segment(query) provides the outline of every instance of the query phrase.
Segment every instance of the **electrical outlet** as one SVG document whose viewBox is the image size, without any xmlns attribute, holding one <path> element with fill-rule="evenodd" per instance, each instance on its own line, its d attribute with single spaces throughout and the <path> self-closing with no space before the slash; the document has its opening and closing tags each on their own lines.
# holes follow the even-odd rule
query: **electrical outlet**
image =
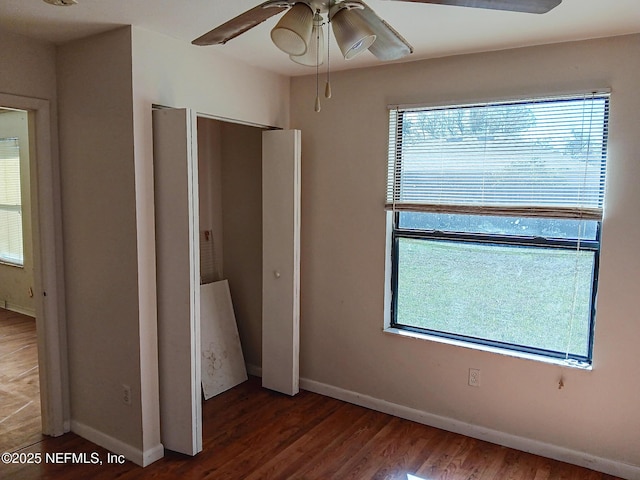
<svg viewBox="0 0 640 480">
<path fill-rule="evenodd" d="M 131 394 L 131 390 L 130 386 L 123 384 L 122 387 L 122 397 L 123 403 L 127 405 L 131 405 L 132 403 Z"/>
<path fill-rule="evenodd" d="M 469 370 L 468 383 L 469 386 L 478 387 L 480 386 L 480 370 L 478 369 L 470 368 Z"/>
</svg>

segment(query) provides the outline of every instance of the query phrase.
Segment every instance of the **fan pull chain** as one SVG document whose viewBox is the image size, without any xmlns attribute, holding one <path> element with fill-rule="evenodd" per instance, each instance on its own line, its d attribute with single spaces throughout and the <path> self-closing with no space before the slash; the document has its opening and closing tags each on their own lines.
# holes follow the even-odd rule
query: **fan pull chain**
<svg viewBox="0 0 640 480">
<path fill-rule="evenodd" d="M 316 89 L 315 112 L 320 112 L 321 108 L 319 93 L 319 74 L 320 52 L 320 28 L 316 29 L 316 85 Z M 319 15 L 318 11 L 315 15 Z"/>
<path fill-rule="evenodd" d="M 330 80 L 330 32 L 330 27 L 331 19 L 328 15 L 326 40 L 327 44 L 327 79 L 325 87 L 325 98 L 329 99 L 332 96 Z"/>
</svg>

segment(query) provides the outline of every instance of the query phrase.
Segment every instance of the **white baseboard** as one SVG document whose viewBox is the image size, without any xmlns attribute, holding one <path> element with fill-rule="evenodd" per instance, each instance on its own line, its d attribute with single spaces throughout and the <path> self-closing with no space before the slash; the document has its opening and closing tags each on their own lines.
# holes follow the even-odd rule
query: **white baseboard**
<svg viewBox="0 0 640 480">
<path fill-rule="evenodd" d="M 471 437 L 526 452 L 561 461 L 630 480 L 640 480 L 640 466 L 627 464 L 569 449 L 475 425 L 421 411 L 315 381 L 301 378 L 300 383 L 300 388 L 313 392 L 426 425 Z"/>
<path fill-rule="evenodd" d="M 99 431 L 82 423 L 71 420 L 71 431 L 84 438 L 106 449 L 115 454 L 122 455 L 127 459 L 140 466 L 145 467 L 158 460 L 164 456 L 164 448 L 162 444 L 158 444 L 150 449 L 143 451 Z"/>
<path fill-rule="evenodd" d="M 35 309 L 31 308 L 24 307 L 10 302 L 4 301 L 4 308 L 7 310 L 18 313 L 35 318 L 36 314 Z"/>
</svg>

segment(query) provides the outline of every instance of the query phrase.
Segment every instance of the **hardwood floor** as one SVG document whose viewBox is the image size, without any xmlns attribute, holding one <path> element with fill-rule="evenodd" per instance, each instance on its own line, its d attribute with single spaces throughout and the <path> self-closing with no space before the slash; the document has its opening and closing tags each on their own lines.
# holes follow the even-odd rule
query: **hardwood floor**
<svg viewBox="0 0 640 480">
<path fill-rule="evenodd" d="M 41 426 L 36 329 L 34 318 L 0 308 L 0 452 L 14 451 L 29 445 L 42 439 Z"/>
<path fill-rule="evenodd" d="M 107 462 L 107 451 L 72 434 L 46 439 L 20 451 L 25 454 L 42 454 L 42 463 L 38 465 L 20 464 L 0 465 L 0 478 L 31 479 L 175 479 L 250 480 L 285 479 L 308 480 L 312 479 L 449 480 L 511 479 L 516 480 L 615 480 L 615 477 L 447 432 L 304 391 L 292 398 L 262 389 L 258 378 L 251 377 L 249 381 L 206 402 L 203 409 L 203 451 L 194 458 L 168 452 L 164 458 L 144 469 L 127 462 L 121 465 Z M 103 465 L 45 462 L 45 453 L 96 453 Z"/>
</svg>

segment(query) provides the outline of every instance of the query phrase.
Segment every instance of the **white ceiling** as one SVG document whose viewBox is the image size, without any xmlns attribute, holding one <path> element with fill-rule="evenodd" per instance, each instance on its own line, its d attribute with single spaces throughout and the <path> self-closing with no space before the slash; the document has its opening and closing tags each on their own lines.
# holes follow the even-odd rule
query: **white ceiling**
<svg viewBox="0 0 640 480">
<path fill-rule="evenodd" d="M 415 52 L 404 61 L 449 55 L 640 32 L 640 0 L 565 0 L 549 13 L 541 15 L 395 1 L 367 0 L 367 4 L 397 30 L 414 46 Z M 259 4 L 262 0 L 79 0 L 77 6 L 56 7 L 39 0 L 0 0 L 0 29 L 59 44 L 124 25 L 132 25 L 161 33 L 188 42 L 222 23 Z M 299 66 L 291 61 L 270 42 L 269 32 L 280 16 L 276 16 L 223 46 L 193 47 L 211 49 L 240 59 L 257 66 L 287 75 L 313 74 L 313 68 Z M 332 69 L 337 70 L 373 65 L 380 63 L 368 52 L 348 61 L 339 58 L 339 52 L 333 42 Z"/>
</svg>

